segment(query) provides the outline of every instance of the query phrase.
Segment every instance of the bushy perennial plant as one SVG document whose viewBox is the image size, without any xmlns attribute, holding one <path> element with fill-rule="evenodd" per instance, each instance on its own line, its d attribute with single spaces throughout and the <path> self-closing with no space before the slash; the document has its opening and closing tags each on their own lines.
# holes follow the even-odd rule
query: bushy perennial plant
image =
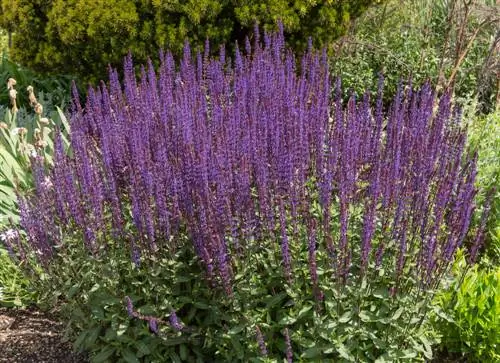
<svg viewBox="0 0 500 363">
<path fill-rule="evenodd" d="M 237 49 L 232 61 L 221 47 L 219 58 L 210 58 L 208 42 L 205 53 L 192 57 L 188 44 L 178 66 L 170 53 L 160 53 L 160 67 L 155 71 L 151 62 L 141 69 L 141 78 L 135 76 L 131 57 L 126 58 L 123 87 L 115 70 L 110 70 L 110 83 L 90 90 L 85 107 L 75 101 L 71 121 L 71 155 L 65 154 L 60 136 L 55 141 L 54 168 L 46 168 L 42 159 L 33 161 L 36 193 L 20 199 L 21 221 L 28 237 L 27 248 L 37 251 L 40 263 L 48 265 L 67 236 L 80 236 L 90 255 L 96 258 L 106 253 L 107 246 L 118 245 L 127 250 L 138 269 L 153 256 L 176 256 L 176 251 L 192 248 L 202 265 L 206 284 L 215 290 L 222 289 L 229 300 L 237 298 L 236 282 L 253 256 L 265 250 L 280 258 L 282 291 L 291 296 L 310 295 L 318 318 L 302 329 L 329 322 L 386 324 L 401 317 L 402 309 L 385 310 L 391 318 L 373 317 L 379 312 L 363 310 L 364 290 L 394 302 L 401 296 L 411 297 L 411 304 L 426 298 L 447 270 L 457 248 L 463 246 L 474 210 L 476 155 L 466 155 L 460 110 L 452 106 L 450 94 L 437 95 L 428 82 L 418 90 L 401 84 L 390 109 L 382 110 L 383 79 L 373 106 L 368 94 L 342 102 L 340 81 L 332 81 L 326 55 L 310 49 L 299 61 L 284 45 L 283 34 L 266 35 L 260 41 L 257 30 L 253 46 L 247 40 L 244 53 Z M 299 357 L 293 319 L 280 327 L 281 343 L 270 343 L 269 321 L 257 322 L 252 331 L 261 355 Z M 139 314 L 127 298 L 129 315 L 148 321 L 150 330 L 184 327 L 174 308 L 168 321 Z M 345 339 L 336 345 L 336 353 L 326 346 L 314 348 L 316 356 L 354 359 Z M 309 287 L 295 295 L 291 292 L 304 277 L 296 272 L 300 266 L 307 266 Z M 379 355 L 384 354 L 383 341 L 368 334 L 360 340 L 371 340 Z M 482 241 L 478 237 L 470 250 L 469 261 L 473 262 Z M 418 327 L 424 320 L 404 314 L 408 326 Z M 399 332 L 402 344 L 390 347 L 401 353 L 407 328 Z M 329 329 L 325 341 L 341 339 Z M 341 301 L 347 290 L 350 300 Z M 347 303 L 355 296 L 359 304 Z"/>
</svg>

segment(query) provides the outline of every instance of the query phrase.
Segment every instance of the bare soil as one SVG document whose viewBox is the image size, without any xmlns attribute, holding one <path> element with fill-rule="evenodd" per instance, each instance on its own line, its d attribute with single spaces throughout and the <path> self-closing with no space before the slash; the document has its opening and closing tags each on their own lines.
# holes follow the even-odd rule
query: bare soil
<svg viewBox="0 0 500 363">
<path fill-rule="evenodd" d="M 55 314 L 43 312 L 33 309 L 12 309 L 0 308 L 0 362 L 17 363 L 84 363 L 89 362 L 83 354 L 77 354 L 73 352 L 71 343 L 63 341 L 63 335 L 64 325 L 57 318 Z"/>
</svg>

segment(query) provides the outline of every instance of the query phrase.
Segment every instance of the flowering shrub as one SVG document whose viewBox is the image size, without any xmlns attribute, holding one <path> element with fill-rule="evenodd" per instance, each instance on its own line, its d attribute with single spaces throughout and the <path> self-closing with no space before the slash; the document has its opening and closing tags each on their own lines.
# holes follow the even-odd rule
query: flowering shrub
<svg viewBox="0 0 500 363">
<path fill-rule="evenodd" d="M 29 238 L 25 248 L 37 251 L 39 261 L 47 267 L 50 284 L 61 289 L 73 311 L 74 325 L 82 332 L 76 345 L 98 352 L 99 362 L 114 355 L 130 361 L 139 358 L 151 361 L 167 356 L 184 360 L 223 361 L 260 361 L 277 357 L 353 361 L 392 361 L 431 355 L 432 332 L 425 331 L 428 301 L 467 235 L 474 208 L 476 156 L 464 153 L 465 134 L 460 123 L 460 111 L 452 106 L 450 93 L 438 98 L 429 83 L 418 89 L 400 86 L 391 107 L 384 112 L 382 104 L 383 80 L 374 107 L 368 95 L 342 103 L 340 80 L 332 91 L 326 56 L 310 49 L 297 65 L 294 54 L 285 48 L 282 34 L 265 35 L 262 46 L 257 32 L 252 48 L 247 40 L 245 56 L 238 49 L 231 63 L 222 47 L 218 59 L 199 54 L 193 59 L 188 45 L 178 68 L 169 53 L 161 53 L 159 70 L 155 71 L 150 61 L 137 81 L 130 56 L 126 59 L 123 88 L 114 69 L 110 71 L 110 83 L 90 90 L 85 108 L 75 100 L 72 117 L 71 155 L 65 155 L 60 136 L 55 140 L 54 167 L 47 170 L 42 162 L 34 163 L 35 194 L 20 199 L 21 222 Z M 474 262 L 484 234 L 480 229 L 470 248 L 468 260 Z"/>
</svg>

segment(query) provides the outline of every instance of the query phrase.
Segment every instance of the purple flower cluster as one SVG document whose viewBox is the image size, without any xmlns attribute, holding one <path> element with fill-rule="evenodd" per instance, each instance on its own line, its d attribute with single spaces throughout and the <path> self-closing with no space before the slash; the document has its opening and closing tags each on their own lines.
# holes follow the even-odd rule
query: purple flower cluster
<svg viewBox="0 0 500 363">
<path fill-rule="evenodd" d="M 298 63 L 293 53 L 285 48 L 283 34 L 264 34 L 263 45 L 257 36 L 253 46 L 247 41 L 245 54 L 237 49 L 232 61 L 221 47 L 220 57 L 210 59 L 208 42 L 205 53 L 192 57 L 188 44 L 178 65 L 170 53 L 161 53 L 157 70 L 150 61 L 136 79 L 131 56 L 125 60 L 123 85 L 119 83 L 118 72 L 110 70 L 110 82 L 90 91 L 84 107 L 75 100 L 72 116 L 71 155 L 65 155 L 59 136 L 55 144 L 54 167 L 50 173 L 52 188 L 48 188 L 42 169 L 35 169 L 36 194 L 20 201 L 22 223 L 32 245 L 47 259 L 53 254 L 52 246 L 60 242 L 60 230 L 80 231 L 89 250 L 95 253 L 97 246 L 111 239 L 125 240 L 137 265 L 142 254 L 176 249 L 183 233 L 188 235 L 199 258 L 205 266 L 208 279 L 217 283 L 232 296 L 233 260 L 244 253 L 253 241 L 276 241 L 280 245 L 284 278 L 292 284 L 295 244 L 306 241 L 312 285 L 317 298 L 322 299 L 316 269 L 318 249 L 326 249 L 340 281 L 346 282 L 358 257 L 363 274 L 371 263 L 391 263 L 399 276 L 407 266 L 415 266 L 422 284 L 429 284 L 447 265 L 467 234 L 474 207 L 475 157 L 464 156 L 465 133 L 460 124 L 461 113 L 452 106 L 450 94 L 446 93 L 439 98 L 428 82 L 418 90 L 401 85 L 390 108 L 384 113 L 382 101 L 383 83 L 381 79 L 375 107 L 367 94 L 358 100 L 354 95 L 344 104 L 339 79 L 332 90 L 326 54 L 309 50 Z M 316 199 L 322 208 L 319 216 L 308 213 L 310 206 Z M 359 207 L 363 209 L 360 226 L 354 214 Z M 310 236 L 303 239 L 304 229 Z"/>
</svg>

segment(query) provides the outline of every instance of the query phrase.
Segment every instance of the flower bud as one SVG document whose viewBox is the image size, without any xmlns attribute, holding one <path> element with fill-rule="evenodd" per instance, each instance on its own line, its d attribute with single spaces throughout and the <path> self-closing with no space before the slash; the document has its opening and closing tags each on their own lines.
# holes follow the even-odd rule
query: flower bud
<svg viewBox="0 0 500 363">
<path fill-rule="evenodd" d="M 13 88 L 17 83 L 17 81 L 13 78 L 9 78 L 7 82 L 7 89 L 9 89 L 9 90 Z"/>
<path fill-rule="evenodd" d="M 43 112 L 43 106 L 39 103 L 38 103 L 34 106 L 34 110 L 36 114 L 41 115 Z"/>
<path fill-rule="evenodd" d="M 17 95 L 17 91 L 16 90 L 12 88 L 12 89 L 9 90 L 9 97 L 12 99 L 16 99 Z"/>
</svg>

